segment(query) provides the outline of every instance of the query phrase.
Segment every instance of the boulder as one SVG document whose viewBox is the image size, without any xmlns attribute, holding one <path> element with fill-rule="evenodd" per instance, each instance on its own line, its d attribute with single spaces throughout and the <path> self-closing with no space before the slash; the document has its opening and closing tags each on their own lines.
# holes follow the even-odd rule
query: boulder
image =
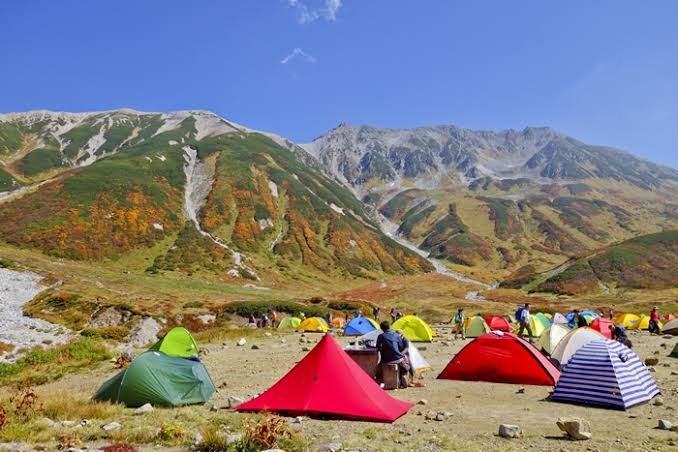
<svg viewBox="0 0 678 452">
<path fill-rule="evenodd" d="M 226 436 L 226 443 L 230 445 L 231 444 L 238 442 L 242 439 L 243 435 L 242 433 L 234 433 Z"/>
<path fill-rule="evenodd" d="M 116 422 L 112 422 L 101 426 L 103 430 L 107 432 L 116 431 L 120 430 L 122 427 L 121 423 Z"/>
<path fill-rule="evenodd" d="M 216 411 L 228 409 L 230 408 L 230 403 L 228 399 L 217 399 L 212 402 L 211 411 Z"/>
<path fill-rule="evenodd" d="M 659 359 L 657 358 L 646 358 L 645 361 L 644 360 L 646 366 L 654 366 L 658 364 L 659 363 Z"/>
<path fill-rule="evenodd" d="M 113 307 L 109 307 L 104 309 L 97 312 L 89 322 L 89 327 L 94 328 L 103 328 L 117 326 L 121 325 L 124 322 L 122 313 Z"/>
<path fill-rule="evenodd" d="M 526 388 L 522 387 L 518 389 L 516 393 L 519 394 L 523 394 L 525 393 L 525 389 Z"/>
<path fill-rule="evenodd" d="M 557 425 L 561 431 L 563 431 L 567 437 L 573 440 L 589 440 L 593 435 L 589 432 L 590 428 L 589 422 L 579 418 L 559 418 Z"/>
<path fill-rule="evenodd" d="M 417 402 L 417 405 L 427 405 L 428 403 L 429 402 L 425 399 L 422 399 Z"/>
<path fill-rule="evenodd" d="M 664 404 L 663 399 L 660 397 L 656 397 L 653 402 L 653 405 L 656 406 L 663 406 Z"/>
<path fill-rule="evenodd" d="M 256 345 L 252 345 L 251 348 L 253 350 L 259 350 L 260 348 L 259 346 L 255 344 Z"/>
<path fill-rule="evenodd" d="M 265 336 L 267 337 L 271 337 L 272 335 L 272 333 L 270 332 L 265 332 Z"/>
<path fill-rule="evenodd" d="M 149 345 L 157 341 L 157 335 L 162 329 L 161 325 L 154 319 L 150 317 L 145 317 L 139 321 L 135 327 L 131 330 L 127 338 L 127 340 L 132 347 L 141 348 Z"/>
<path fill-rule="evenodd" d="M 228 402 L 228 408 L 234 408 L 239 405 L 245 402 L 245 400 L 239 397 L 235 396 L 229 396 L 227 400 Z"/>
<path fill-rule="evenodd" d="M 140 407 L 135 409 L 133 413 L 136 415 L 142 415 L 151 412 L 155 411 L 153 407 L 150 403 L 146 403 Z"/>
<path fill-rule="evenodd" d="M 660 419 L 659 421 L 658 419 L 658 424 L 657 428 L 661 430 L 671 430 L 673 427 L 673 423 L 667 420 Z"/>
<path fill-rule="evenodd" d="M 342 445 L 339 443 L 328 443 L 330 444 L 325 444 L 318 447 L 317 451 L 320 452 L 337 452 L 342 450 Z"/>
<path fill-rule="evenodd" d="M 242 346 L 246 345 L 247 342 L 245 338 L 241 338 L 237 341 L 236 345 L 238 346 Z"/>
<path fill-rule="evenodd" d="M 197 315 L 196 317 L 202 324 L 207 325 L 208 325 L 216 321 L 216 316 L 213 314 L 200 314 L 202 315 Z"/>
<path fill-rule="evenodd" d="M 504 438 L 520 438 L 524 436 L 524 433 L 520 427 L 516 425 L 508 424 L 501 424 L 499 427 L 498 435 Z"/>
</svg>

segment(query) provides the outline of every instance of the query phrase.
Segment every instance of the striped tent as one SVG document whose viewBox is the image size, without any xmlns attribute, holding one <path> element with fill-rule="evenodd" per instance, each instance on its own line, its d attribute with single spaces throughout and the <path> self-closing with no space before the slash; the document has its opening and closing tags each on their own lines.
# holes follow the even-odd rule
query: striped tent
<svg viewBox="0 0 678 452">
<path fill-rule="evenodd" d="M 652 375 L 633 351 L 618 342 L 607 339 L 600 339 L 588 343 L 579 349 L 561 371 L 561 376 L 555 387 L 551 400 L 577 404 L 590 405 L 624 410 L 632 406 L 649 401 L 660 392 Z"/>
</svg>

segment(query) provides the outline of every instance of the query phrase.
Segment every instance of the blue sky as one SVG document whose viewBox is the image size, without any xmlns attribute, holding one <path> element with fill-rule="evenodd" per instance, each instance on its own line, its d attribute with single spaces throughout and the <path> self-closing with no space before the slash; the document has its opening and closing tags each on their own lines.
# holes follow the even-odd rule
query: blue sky
<svg viewBox="0 0 678 452">
<path fill-rule="evenodd" d="M 678 1 L 507 1 L 279 0 L 205 1 L 49 1 L 5 0 L 0 3 L 0 48 L 2 52 L 0 112 L 42 109 L 85 111 L 129 107 L 149 111 L 208 109 L 250 127 L 276 132 L 299 142 L 307 142 L 342 122 L 398 128 L 449 123 L 471 128 L 498 129 L 547 125 L 591 143 L 617 146 L 678 169 L 678 15 Z"/>
</svg>

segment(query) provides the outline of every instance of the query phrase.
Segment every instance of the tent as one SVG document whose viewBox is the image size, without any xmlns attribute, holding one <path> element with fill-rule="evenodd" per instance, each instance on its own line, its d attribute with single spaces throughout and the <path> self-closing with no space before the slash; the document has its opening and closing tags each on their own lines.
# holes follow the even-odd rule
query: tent
<svg viewBox="0 0 678 452">
<path fill-rule="evenodd" d="M 205 403 L 215 393 L 215 388 L 205 366 L 199 361 L 177 357 L 171 357 L 161 352 L 155 351 L 147 351 L 132 361 L 128 367 L 104 383 L 98 390 L 93 398 L 98 401 L 108 401 L 114 403 L 122 403 L 129 407 L 138 407 L 148 403 L 155 405 L 172 406 Z"/>
<path fill-rule="evenodd" d="M 651 374 L 635 353 L 621 343 L 607 339 L 598 339 L 588 343 L 580 348 L 572 357 L 562 371 L 561 375 L 550 400 L 620 409 L 626 409 L 630 407 L 650 400 L 660 392 Z"/>
<path fill-rule="evenodd" d="M 677 357 L 678 359 L 678 344 L 677 342 L 673 349 L 670 355 L 672 357 Z"/>
<path fill-rule="evenodd" d="M 614 323 L 621 325 L 628 330 L 637 329 L 639 324 L 640 318 L 638 315 L 629 313 L 624 314 L 620 314 L 614 317 Z"/>
<path fill-rule="evenodd" d="M 543 350 L 550 356 L 557 345 L 570 331 L 568 327 L 564 325 L 560 324 L 552 324 L 540 337 L 538 343 L 539 347 Z"/>
<path fill-rule="evenodd" d="M 591 328 L 603 334 L 607 339 L 612 339 L 612 334 L 608 326 L 613 326 L 613 322 L 611 320 L 601 317 L 599 317 L 591 322 L 590 325 Z"/>
<path fill-rule="evenodd" d="M 394 330 L 402 330 L 405 336 L 412 342 L 431 342 L 435 334 L 428 324 L 418 317 L 413 315 L 406 315 L 394 322 L 391 328 Z"/>
<path fill-rule="evenodd" d="M 343 318 L 339 317 L 335 317 L 330 321 L 330 325 L 333 327 L 338 328 L 344 328 L 346 324 L 345 320 Z"/>
<path fill-rule="evenodd" d="M 662 320 L 664 321 L 668 321 L 676 319 L 676 316 L 670 313 L 668 313 L 661 317 Z"/>
<path fill-rule="evenodd" d="M 297 329 L 300 331 L 309 332 L 320 332 L 324 333 L 328 331 L 328 326 L 324 320 L 318 317 L 311 317 L 302 321 L 299 325 Z"/>
<path fill-rule="evenodd" d="M 349 321 L 346 325 L 344 329 L 344 336 L 359 336 L 364 335 L 370 332 L 377 330 L 373 324 L 366 317 L 358 316 Z"/>
<path fill-rule="evenodd" d="M 199 353 L 199 347 L 189 331 L 182 327 L 175 327 L 169 331 L 166 335 L 148 350 L 161 352 L 171 357 L 183 357 L 187 358 L 193 356 L 197 356 Z"/>
<path fill-rule="evenodd" d="M 297 329 L 300 325 L 302 323 L 301 319 L 300 319 L 296 317 L 284 317 L 280 322 L 277 328 L 280 329 Z"/>
<path fill-rule="evenodd" d="M 330 335 L 325 335 L 321 341 L 298 363 L 289 372 L 270 388 L 257 397 L 237 406 L 234 410 L 242 412 L 273 412 L 293 416 L 303 415 L 312 416 L 325 416 L 358 421 L 393 422 L 407 412 L 414 404 L 395 399 L 387 393 L 356 363 L 341 348 L 337 341 Z"/>
<path fill-rule="evenodd" d="M 437 378 L 442 379 L 520 384 L 545 385 L 553 385 L 559 379 L 559 371 L 533 346 L 521 338 L 513 334 L 494 331 L 477 338 L 465 346 L 448 364 Z"/>
<path fill-rule="evenodd" d="M 591 311 L 587 310 L 580 311 L 580 316 L 583 316 L 585 318 L 588 325 L 595 319 L 601 316 Z M 569 323 L 569 326 L 572 328 L 576 327 L 574 317 L 575 317 L 574 312 L 570 312 L 565 316 Z"/>
<path fill-rule="evenodd" d="M 545 316 L 536 314 L 537 315 L 530 314 L 529 318 L 529 322 L 533 337 L 539 337 L 543 334 L 546 329 L 550 327 L 551 323 Z M 520 324 L 517 324 L 514 328 L 514 333 L 518 333 L 520 329 Z M 523 332 L 524 336 L 528 334 L 526 328 Z"/>
<path fill-rule="evenodd" d="M 545 316 L 550 320 L 554 319 L 553 318 L 553 314 L 549 313 L 541 313 Z"/>
<path fill-rule="evenodd" d="M 497 316 L 488 316 L 484 318 L 484 319 L 487 324 L 491 330 L 499 331 L 510 332 L 512 329 L 508 321 L 504 318 Z"/>
<path fill-rule="evenodd" d="M 466 319 L 464 329 L 466 337 L 474 338 L 490 332 L 490 328 L 483 318 L 479 316 L 473 316 Z"/>
<path fill-rule="evenodd" d="M 576 328 L 569 332 L 555 347 L 551 356 L 554 359 L 560 364 L 561 368 L 566 364 L 579 348 L 592 341 L 605 338 L 601 333 L 588 327 L 584 327 L 580 328 Z"/>
<path fill-rule="evenodd" d="M 563 315 L 560 313 L 555 313 L 551 319 L 552 323 L 553 324 L 569 325 L 569 320 Z"/>
<path fill-rule="evenodd" d="M 538 313 L 534 314 L 536 318 L 537 318 L 543 323 L 550 325 L 552 322 L 552 318 L 548 315 L 544 313 L 540 312 L 536 312 Z"/>
<path fill-rule="evenodd" d="M 414 369 L 415 373 L 422 373 L 426 371 L 432 370 L 430 365 L 421 354 L 414 344 L 410 342 L 409 353 L 410 362 Z M 358 341 L 363 343 L 370 347 L 375 347 L 377 338 L 383 331 L 379 329 L 359 337 Z"/>
<path fill-rule="evenodd" d="M 649 329 L 649 325 L 650 317 L 646 315 L 641 315 L 638 324 L 638 329 L 647 330 Z M 663 328 L 663 324 L 660 320 L 659 323 L 659 328 L 661 329 Z"/>
<path fill-rule="evenodd" d="M 676 336 L 678 335 L 678 319 L 673 319 L 664 324 L 662 331 L 663 334 L 668 334 Z"/>
</svg>

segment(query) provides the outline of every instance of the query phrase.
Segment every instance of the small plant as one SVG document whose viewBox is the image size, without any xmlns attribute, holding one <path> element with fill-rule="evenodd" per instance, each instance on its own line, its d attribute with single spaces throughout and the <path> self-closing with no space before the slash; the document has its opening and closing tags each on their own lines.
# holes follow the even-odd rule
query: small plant
<svg viewBox="0 0 678 452">
<path fill-rule="evenodd" d="M 74 448 L 79 448 L 83 445 L 82 441 L 77 433 L 67 433 L 61 434 L 57 437 L 58 442 L 57 449 L 60 450 L 68 450 Z"/>
<path fill-rule="evenodd" d="M 183 426 L 178 424 L 163 424 L 158 435 L 158 439 L 164 442 L 173 443 L 178 442 L 185 437 L 187 433 Z"/>
<path fill-rule="evenodd" d="M 127 368 L 132 361 L 133 359 L 132 355 L 129 353 L 125 352 L 116 357 L 116 358 L 114 362 L 114 366 L 119 369 Z"/>
<path fill-rule="evenodd" d="M 0 406 L 0 431 L 8 422 L 7 413 L 4 407 Z"/>
<path fill-rule="evenodd" d="M 282 417 L 274 415 L 264 415 L 261 419 L 248 422 L 245 426 L 244 442 L 248 450 L 262 450 L 278 448 L 279 441 L 292 438 L 292 434 L 289 429 L 286 421 Z"/>
<path fill-rule="evenodd" d="M 39 400 L 38 396 L 33 389 L 29 386 L 16 385 L 12 390 L 12 394 L 9 400 L 14 407 L 14 411 L 17 416 L 26 419 L 31 418 L 40 408 Z"/>
<path fill-rule="evenodd" d="M 115 444 L 103 447 L 101 450 L 104 452 L 138 452 L 138 449 L 134 446 L 130 444 L 122 443 L 118 444 Z"/>
</svg>

